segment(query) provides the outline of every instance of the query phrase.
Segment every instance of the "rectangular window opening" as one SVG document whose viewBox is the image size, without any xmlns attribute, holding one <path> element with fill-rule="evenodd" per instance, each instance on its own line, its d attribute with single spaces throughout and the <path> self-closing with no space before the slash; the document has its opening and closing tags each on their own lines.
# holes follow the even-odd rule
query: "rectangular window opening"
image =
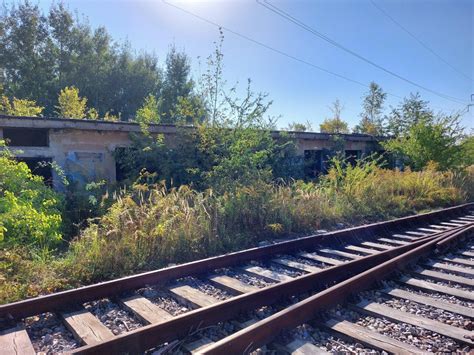
<svg viewBox="0 0 474 355">
<path fill-rule="evenodd" d="M 3 128 L 3 137 L 5 140 L 7 145 L 13 147 L 49 147 L 49 129 L 27 128 Z"/>
</svg>

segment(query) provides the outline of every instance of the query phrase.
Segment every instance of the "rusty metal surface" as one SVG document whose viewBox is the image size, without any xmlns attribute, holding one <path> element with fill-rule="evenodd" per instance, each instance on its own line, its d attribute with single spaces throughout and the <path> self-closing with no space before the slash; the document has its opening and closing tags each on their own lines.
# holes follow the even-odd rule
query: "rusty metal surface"
<svg viewBox="0 0 474 355">
<path fill-rule="evenodd" d="M 204 354 L 227 354 L 247 353 L 266 344 L 283 330 L 293 328 L 314 318 L 318 312 L 343 302 L 351 295 L 366 289 L 395 271 L 404 268 L 418 259 L 436 250 L 440 242 L 449 239 L 451 243 L 456 240 L 473 234 L 473 226 L 467 226 L 430 238 L 426 238 L 415 247 L 410 249 L 402 254 L 354 276 L 338 284 L 312 296 L 250 326 L 215 343 L 204 350 Z"/>
</svg>

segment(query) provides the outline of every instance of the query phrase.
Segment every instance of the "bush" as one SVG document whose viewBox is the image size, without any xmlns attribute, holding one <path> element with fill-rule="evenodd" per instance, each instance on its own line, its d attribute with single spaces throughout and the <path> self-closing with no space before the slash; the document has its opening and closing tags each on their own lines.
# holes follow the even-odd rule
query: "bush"
<svg viewBox="0 0 474 355">
<path fill-rule="evenodd" d="M 34 175 L 25 163 L 14 160 L 8 149 L 0 152 L 0 247 L 20 245 L 46 250 L 57 245 L 61 239 L 62 207 L 62 199 L 60 195 L 45 185 L 42 177 Z"/>
</svg>

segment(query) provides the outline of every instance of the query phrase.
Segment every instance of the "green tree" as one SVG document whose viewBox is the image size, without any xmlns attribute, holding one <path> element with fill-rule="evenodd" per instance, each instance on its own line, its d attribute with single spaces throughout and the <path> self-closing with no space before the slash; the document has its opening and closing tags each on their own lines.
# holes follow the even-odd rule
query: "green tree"
<svg viewBox="0 0 474 355">
<path fill-rule="evenodd" d="M 462 164 L 465 166 L 469 166 L 474 165 L 474 134 L 473 136 L 471 132 L 471 135 L 467 136 L 462 139 L 460 144 L 462 153 Z"/>
<path fill-rule="evenodd" d="M 383 105 L 387 95 L 377 83 L 371 81 L 369 91 L 364 98 L 363 103 L 363 111 L 361 114 L 361 122 L 354 128 L 354 132 L 375 135 L 383 135 L 384 133 L 382 113 L 383 109 Z"/>
<path fill-rule="evenodd" d="M 464 133 L 462 128 L 459 123 L 459 115 L 452 116 L 426 117 L 419 119 L 407 129 L 407 132 L 403 135 L 382 143 L 386 150 L 403 159 L 407 165 L 416 170 L 421 170 L 430 162 L 435 162 L 440 170 L 445 170 L 459 167 L 463 161 L 463 149 L 460 143 L 464 137 Z"/>
<path fill-rule="evenodd" d="M 183 52 L 178 52 L 175 46 L 171 46 L 167 55 L 165 68 L 163 85 L 161 90 L 160 107 L 160 115 L 164 123 L 172 123 L 176 122 L 175 114 L 179 101 L 191 95 L 195 83 L 190 78 L 190 73 L 191 69 L 189 57 Z M 193 102 L 188 101 L 187 106 Z"/>
<path fill-rule="evenodd" d="M 40 116 L 44 108 L 45 107 L 38 106 L 34 100 L 22 99 L 14 98 L 10 101 L 8 97 L 3 94 L 3 89 L 0 84 L 0 114 L 10 115 L 15 116 L 19 116 L 36 117 Z"/>
<path fill-rule="evenodd" d="M 412 126 L 416 124 L 421 120 L 428 121 L 434 116 L 433 111 L 428 106 L 428 102 L 423 100 L 419 94 L 420 93 L 415 93 L 404 99 L 397 108 L 393 108 L 387 118 L 388 123 L 387 128 L 390 135 L 398 137 L 408 134 Z"/>
<path fill-rule="evenodd" d="M 160 140 L 145 132 L 145 136 L 133 136 L 133 147 L 116 156 L 120 167 L 129 174 L 130 179 L 135 178 L 144 167 L 156 179 L 166 181 L 168 185 L 192 184 L 197 189 L 211 188 L 220 192 L 231 192 L 240 186 L 246 186 L 261 182 L 270 183 L 273 179 L 280 178 L 288 179 L 294 176 L 296 148 L 293 139 L 288 135 L 281 135 L 278 139 L 274 139 L 271 132 L 275 127 L 273 119 L 265 116 L 271 104 L 266 95 L 253 93 L 249 79 L 244 98 L 238 97 L 236 86 L 226 90 L 222 77 L 222 56 L 220 44 L 216 44 L 216 52 L 208 58 L 208 67 L 202 81 L 202 112 L 206 116 L 203 121 L 196 120 L 193 127 L 178 125 L 177 134 L 173 141 L 173 147 L 168 147 Z M 154 100 L 149 100 L 136 116 L 147 118 L 154 115 L 155 109 Z M 148 179 L 152 176 L 147 174 Z"/>
<path fill-rule="evenodd" d="M 86 19 L 82 20 L 72 14 L 63 3 L 54 4 L 47 14 L 43 14 L 37 6 L 25 1 L 17 5 L 5 6 L 0 9 L 0 67 L 2 71 L 1 79 L 7 97 L 19 97 L 36 101 L 41 106 L 45 106 L 45 115 L 54 115 L 57 93 L 66 86 L 73 86 L 78 88 L 84 96 L 89 98 L 89 102 L 101 115 L 110 110 L 128 119 L 133 116 L 148 93 L 159 94 L 162 76 L 157 57 L 146 53 L 135 54 L 129 43 L 116 43 L 103 26 L 93 30 Z"/>
<path fill-rule="evenodd" d="M 141 127 L 143 132 L 147 132 L 147 128 L 149 124 L 155 123 L 156 124 L 160 122 L 160 117 L 159 112 L 158 103 L 155 97 L 150 93 L 145 99 L 143 105 L 137 110 L 135 120 L 139 123 Z"/>
<path fill-rule="evenodd" d="M 74 87 L 65 87 L 60 93 L 58 97 L 58 106 L 56 106 L 58 116 L 65 118 L 69 118 L 80 119 L 86 117 L 86 109 L 87 99 L 79 97 L 79 90 Z"/>
<path fill-rule="evenodd" d="M 297 132 L 301 132 L 312 131 L 312 125 L 310 121 L 306 121 L 305 123 L 301 123 L 295 122 L 289 124 L 286 130 L 291 131 Z"/>
<path fill-rule="evenodd" d="M 9 9 L 5 6 L 1 9 L 0 20 L 2 27 L 0 34 L 0 67 L 2 71 L 5 94 L 9 97 L 18 97 L 36 101 L 42 106 L 49 106 L 48 95 L 51 91 L 55 75 L 54 70 L 53 45 L 51 41 L 47 19 L 40 11 L 38 5 L 33 5 L 28 2 L 23 2 L 17 5 L 13 4 Z"/>
<path fill-rule="evenodd" d="M 333 114 L 333 118 L 325 119 L 320 125 L 320 131 L 323 133 L 329 133 L 340 134 L 349 133 L 348 123 L 341 119 L 341 114 L 343 107 L 338 99 L 329 107 Z"/>
<path fill-rule="evenodd" d="M 44 108 L 36 105 L 36 102 L 32 100 L 22 99 L 13 98 L 12 102 L 6 113 L 9 115 L 16 116 L 36 117 L 40 116 Z"/>
</svg>

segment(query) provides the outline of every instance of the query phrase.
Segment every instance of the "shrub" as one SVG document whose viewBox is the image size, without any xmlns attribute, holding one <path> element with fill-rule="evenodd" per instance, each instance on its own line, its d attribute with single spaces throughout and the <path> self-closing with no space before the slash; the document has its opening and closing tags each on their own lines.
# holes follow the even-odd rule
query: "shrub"
<svg viewBox="0 0 474 355">
<path fill-rule="evenodd" d="M 62 202 L 61 196 L 45 185 L 42 177 L 34 175 L 25 163 L 14 160 L 7 149 L 0 153 L 0 247 L 19 245 L 24 245 L 45 250 L 56 245 L 61 240 Z"/>
</svg>

